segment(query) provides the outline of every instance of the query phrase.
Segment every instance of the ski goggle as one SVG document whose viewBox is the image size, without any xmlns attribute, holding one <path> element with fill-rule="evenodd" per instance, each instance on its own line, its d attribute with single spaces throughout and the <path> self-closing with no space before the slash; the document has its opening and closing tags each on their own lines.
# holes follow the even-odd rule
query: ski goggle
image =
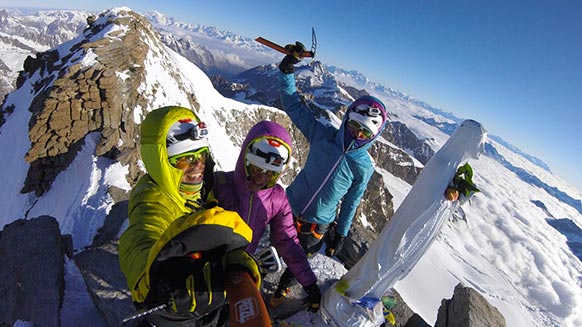
<svg viewBox="0 0 582 327">
<path fill-rule="evenodd" d="M 192 166 L 202 161 L 205 162 L 209 157 L 209 151 L 208 147 L 204 147 L 192 152 L 187 152 L 177 155 L 173 156 L 169 158 L 170 164 L 180 169 L 184 168 L 188 166 Z"/>
<path fill-rule="evenodd" d="M 373 132 L 366 127 L 362 125 L 357 121 L 352 119 L 351 119 L 347 121 L 347 126 L 350 130 L 356 136 L 360 139 L 371 139 L 374 134 Z M 364 137 L 363 138 L 359 137 L 360 135 Z"/>
<path fill-rule="evenodd" d="M 277 176 L 281 172 L 273 171 L 275 170 L 264 169 L 260 167 L 258 167 L 252 164 L 247 164 L 247 166 L 246 166 L 249 176 L 256 176 L 265 175 L 269 177 L 269 178 L 273 178 Z"/>
<path fill-rule="evenodd" d="M 351 109 L 355 112 L 369 117 L 376 117 L 380 116 L 381 112 L 382 111 L 378 108 L 365 104 L 361 104 Z"/>
</svg>

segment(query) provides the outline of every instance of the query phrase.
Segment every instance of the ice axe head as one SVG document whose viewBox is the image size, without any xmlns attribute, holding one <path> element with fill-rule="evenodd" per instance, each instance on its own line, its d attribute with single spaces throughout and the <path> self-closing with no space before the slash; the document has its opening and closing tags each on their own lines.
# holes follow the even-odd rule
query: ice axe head
<svg viewBox="0 0 582 327">
<path fill-rule="evenodd" d="M 295 44 L 289 44 L 285 46 L 285 51 L 286 49 L 287 54 L 292 54 L 295 58 L 299 60 L 305 56 L 303 55 L 306 51 L 305 47 L 301 42 L 297 41 L 296 40 Z"/>
</svg>

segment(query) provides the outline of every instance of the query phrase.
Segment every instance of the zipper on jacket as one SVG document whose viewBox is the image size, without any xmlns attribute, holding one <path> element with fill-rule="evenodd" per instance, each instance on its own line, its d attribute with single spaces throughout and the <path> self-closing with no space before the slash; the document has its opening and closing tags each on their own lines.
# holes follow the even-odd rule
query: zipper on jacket
<svg viewBox="0 0 582 327">
<path fill-rule="evenodd" d="M 332 173 L 334 172 L 342 158 L 343 158 L 350 147 L 354 144 L 355 140 L 353 140 L 350 144 L 347 149 L 345 149 L 336 162 L 317 190 L 316 190 L 311 198 L 302 210 L 300 214 L 302 218 L 304 213 L 314 200 L 329 179 Z"/>
<path fill-rule="evenodd" d="M 250 195 L 249 202 L 249 210 L 247 215 L 246 220 L 247 225 L 249 225 L 251 213 L 252 212 L 253 198 L 255 193 L 251 193 Z"/>
</svg>

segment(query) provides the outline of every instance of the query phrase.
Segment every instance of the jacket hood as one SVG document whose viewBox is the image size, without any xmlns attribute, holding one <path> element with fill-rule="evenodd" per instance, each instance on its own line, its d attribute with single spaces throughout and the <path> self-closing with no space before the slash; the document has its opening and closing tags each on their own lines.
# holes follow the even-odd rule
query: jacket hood
<svg viewBox="0 0 582 327">
<path fill-rule="evenodd" d="M 287 130 L 282 126 L 275 122 L 267 121 L 261 121 L 253 126 L 249 131 L 241 147 L 241 150 L 236 164 L 234 177 L 237 185 L 246 185 L 245 158 L 245 154 L 249 145 L 254 141 L 261 138 L 268 137 L 279 139 L 283 145 L 287 147 L 289 151 L 289 161 L 292 153 L 292 140 Z M 267 185 L 266 188 L 274 186 L 282 174 L 280 174 L 277 179 Z"/>
<path fill-rule="evenodd" d="M 168 154 L 166 146 L 166 138 L 169 128 L 179 120 L 190 118 L 197 122 L 201 122 L 198 116 L 191 110 L 186 108 L 175 106 L 168 106 L 151 111 L 146 117 L 141 126 L 141 132 L 140 149 L 141 157 L 148 174 L 160 188 L 163 192 L 167 193 L 170 198 L 183 208 L 186 201 L 179 193 L 179 189 L 183 172 L 179 169 L 172 166 L 168 159 Z M 207 178 L 212 176 L 214 163 L 211 157 L 206 164 L 204 178 L 205 188 L 212 187 L 207 182 Z"/>
</svg>

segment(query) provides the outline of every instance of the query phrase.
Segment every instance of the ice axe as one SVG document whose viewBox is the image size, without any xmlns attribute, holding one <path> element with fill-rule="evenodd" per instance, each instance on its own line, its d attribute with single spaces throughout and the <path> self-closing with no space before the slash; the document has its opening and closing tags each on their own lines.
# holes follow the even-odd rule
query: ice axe
<svg viewBox="0 0 582 327">
<path fill-rule="evenodd" d="M 254 40 L 284 54 L 292 54 L 292 52 L 289 52 L 285 47 L 268 40 L 262 37 L 258 37 Z M 312 42 L 311 51 L 305 51 L 300 54 L 301 59 L 302 58 L 306 57 L 310 58 L 314 58 L 315 57 L 317 42 L 315 31 L 313 27 L 312 28 Z"/>
</svg>

